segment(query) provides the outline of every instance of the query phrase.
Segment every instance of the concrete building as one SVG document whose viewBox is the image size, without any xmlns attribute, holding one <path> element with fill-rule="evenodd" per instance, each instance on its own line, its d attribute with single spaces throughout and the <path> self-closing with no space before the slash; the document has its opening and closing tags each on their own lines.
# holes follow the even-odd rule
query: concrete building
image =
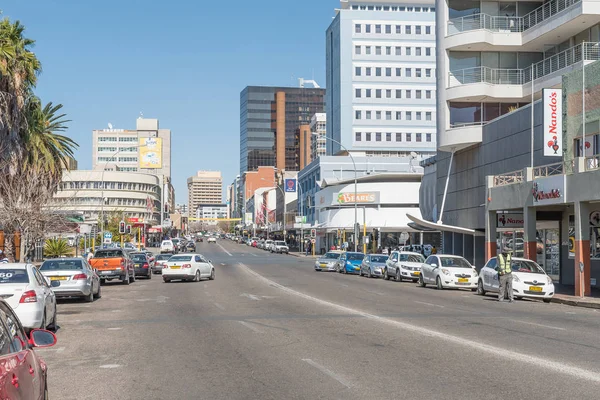
<svg viewBox="0 0 600 400">
<path fill-rule="evenodd" d="M 368 155 L 409 154 L 414 151 L 423 155 L 434 155 L 436 148 L 436 74 L 435 11 L 433 0 L 421 0 L 409 3 L 392 0 L 344 0 L 336 11 L 336 16 L 327 30 L 326 55 L 327 103 L 327 135 L 351 151 L 359 151 Z M 336 154 L 343 149 L 333 141 L 327 141 L 327 154 Z"/>
<path fill-rule="evenodd" d="M 194 214 L 200 204 L 218 204 L 222 203 L 223 189 L 222 176 L 220 171 L 198 171 L 196 175 L 187 179 L 188 191 L 188 205 L 190 213 Z"/>
<path fill-rule="evenodd" d="M 211 225 L 213 226 L 218 224 L 218 221 L 215 219 L 223 219 L 228 218 L 227 213 L 228 211 L 227 204 L 199 204 L 197 208 L 196 207 L 195 217 L 199 219 L 207 219 L 200 222 L 204 225 Z"/>
<path fill-rule="evenodd" d="M 244 194 L 241 188 L 242 181 L 240 176 L 238 174 L 229 187 L 231 188 L 229 198 L 230 198 L 228 206 L 230 215 L 230 218 L 243 218 L 243 204 Z"/>
<path fill-rule="evenodd" d="M 310 124 L 310 130 L 312 134 L 311 149 L 311 161 L 315 160 L 319 157 L 326 155 L 326 122 L 327 118 L 325 113 L 317 113 L 312 116 Z"/>
<path fill-rule="evenodd" d="M 299 131 L 300 125 L 309 125 L 311 116 L 317 113 L 322 113 L 325 109 L 325 90 L 318 88 L 305 88 L 248 86 L 240 93 L 240 176 L 249 171 L 255 171 L 262 166 L 270 166 L 283 170 L 298 171 L 301 165 L 299 150 L 300 144 Z"/>
</svg>

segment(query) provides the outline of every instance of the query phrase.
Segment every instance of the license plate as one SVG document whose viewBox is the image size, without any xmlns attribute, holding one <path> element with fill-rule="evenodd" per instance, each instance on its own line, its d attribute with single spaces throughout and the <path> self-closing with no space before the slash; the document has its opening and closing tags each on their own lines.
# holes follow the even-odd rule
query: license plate
<svg viewBox="0 0 600 400">
<path fill-rule="evenodd" d="M 413 275 L 419 276 L 420 275 L 420 271 L 417 271 L 413 272 Z"/>
<path fill-rule="evenodd" d="M 320 266 L 323 267 L 327 267 L 327 264 L 323 263 L 321 263 Z"/>
<path fill-rule="evenodd" d="M 466 278 L 459 278 L 458 281 L 460 283 L 467 283 L 468 281 L 468 279 Z"/>
<path fill-rule="evenodd" d="M 532 286 L 530 286 L 529 289 L 530 291 L 541 292 L 542 292 L 542 287 Z"/>
<path fill-rule="evenodd" d="M 54 277 L 50 277 L 51 282 L 52 281 L 59 280 L 65 280 L 69 279 L 67 277 L 57 276 L 52 276 Z"/>
<path fill-rule="evenodd" d="M 112 274 L 112 271 L 102 271 L 101 270 L 102 274 L 107 274 L 105 275 Z"/>
<path fill-rule="evenodd" d="M 355 270 L 360 270 L 360 267 L 354 267 Z"/>
<path fill-rule="evenodd" d="M 178 266 L 171 266 L 170 269 L 179 269 L 182 267 Z"/>
</svg>

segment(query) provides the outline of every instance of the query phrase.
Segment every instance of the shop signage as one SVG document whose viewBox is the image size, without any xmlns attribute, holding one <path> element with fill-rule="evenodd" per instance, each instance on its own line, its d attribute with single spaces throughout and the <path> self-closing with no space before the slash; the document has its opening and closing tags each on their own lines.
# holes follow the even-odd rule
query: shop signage
<svg viewBox="0 0 600 400">
<path fill-rule="evenodd" d="M 296 186 L 297 182 L 296 179 L 285 179 L 285 192 L 295 193 L 296 191 Z"/>
<path fill-rule="evenodd" d="M 562 89 L 543 89 L 543 123 L 544 151 L 544 156 L 555 156 L 562 157 L 563 153 L 562 148 Z"/>
<path fill-rule="evenodd" d="M 553 176 L 534 180 L 532 189 L 533 203 L 535 205 L 560 204 L 565 202 L 564 196 L 565 190 L 565 175 L 556 175 L 558 176 Z"/>
<path fill-rule="evenodd" d="M 497 228 L 522 228 L 524 225 L 524 218 L 523 214 L 519 213 L 501 213 L 497 215 Z"/>
<path fill-rule="evenodd" d="M 348 193 L 339 193 L 337 200 L 338 204 L 352 204 L 357 203 L 362 204 L 379 203 L 379 192 L 365 192 L 356 194 L 356 201 L 355 198 L 355 194 L 352 192 Z"/>
<path fill-rule="evenodd" d="M 139 218 L 128 218 L 128 221 L 131 222 L 139 222 Z"/>
</svg>

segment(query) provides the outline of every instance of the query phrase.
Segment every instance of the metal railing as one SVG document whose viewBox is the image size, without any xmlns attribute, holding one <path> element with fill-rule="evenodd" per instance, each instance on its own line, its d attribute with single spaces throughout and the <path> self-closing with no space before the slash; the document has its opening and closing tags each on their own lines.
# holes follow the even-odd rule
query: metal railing
<svg viewBox="0 0 600 400">
<path fill-rule="evenodd" d="M 563 161 L 558 163 L 550 164 L 533 168 L 533 177 L 535 178 L 553 176 L 558 175 L 562 175 L 565 170 Z"/>
<path fill-rule="evenodd" d="M 505 174 L 499 175 L 494 176 L 494 186 L 502 186 L 511 184 L 522 183 L 524 180 L 523 174 L 523 170 L 517 170 L 519 171 L 510 172 Z"/>
<path fill-rule="evenodd" d="M 523 32 L 560 13 L 581 2 L 581 0 L 553 0 L 544 4 L 522 17 L 512 16 L 493 16 L 482 13 L 451 19 L 448 22 L 448 35 L 452 35 L 463 32 L 482 29 L 488 30 L 494 32 Z"/>
<path fill-rule="evenodd" d="M 585 169 L 586 171 L 590 171 L 600 169 L 600 154 L 592 156 L 590 156 L 585 158 Z"/>
<path fill-rule="evenodd" d="M 452 71 L 448 73 L 448 83 L 449 87 L 475 83 L 480 83 L 512 85 L 521 85 L 531 82 L 532 77 L 538 79 L 573 65 L 583 60 L 588 61 L 593 61 L 600 60 L 600 42 L 584 42 L 549 57 L 526 68 L 520 69 L 507 69 L 484 67 L 486 66 L 475 67 Z"/>
</svg>

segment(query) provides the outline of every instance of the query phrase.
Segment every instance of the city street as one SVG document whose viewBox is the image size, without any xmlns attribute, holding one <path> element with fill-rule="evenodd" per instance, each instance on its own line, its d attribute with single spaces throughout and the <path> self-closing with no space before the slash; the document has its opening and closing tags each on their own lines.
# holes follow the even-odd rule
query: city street
<svg viewBox="0 0 600 400">
<path fill-rule="evenodd" d="M 532 301 L 518 301 L 513 304 L 495 302 L 493 296 L 481 297 L 469 291 L 439 291 L 407 282 L 400 283 L 334 273 L 314 272 L 312 259 L 273 254 L 223 239 L 216 244 L 199 243 L 196 249 L 214 262 L 217 280 L 194 283 L 163 283 L 159 274 L 128 286 L 109 283 L 103 287 L 103 297 L 92 304 L 65 300 L 59 304 L 58 344 L 40 352 L 48 363 L 50 397 L 57 399 L 496 399 L 538 399 L 597 398 L 600 391 L 600 370 L 598 362 L 600 319 L 597 311 Z"/>
</svg>

